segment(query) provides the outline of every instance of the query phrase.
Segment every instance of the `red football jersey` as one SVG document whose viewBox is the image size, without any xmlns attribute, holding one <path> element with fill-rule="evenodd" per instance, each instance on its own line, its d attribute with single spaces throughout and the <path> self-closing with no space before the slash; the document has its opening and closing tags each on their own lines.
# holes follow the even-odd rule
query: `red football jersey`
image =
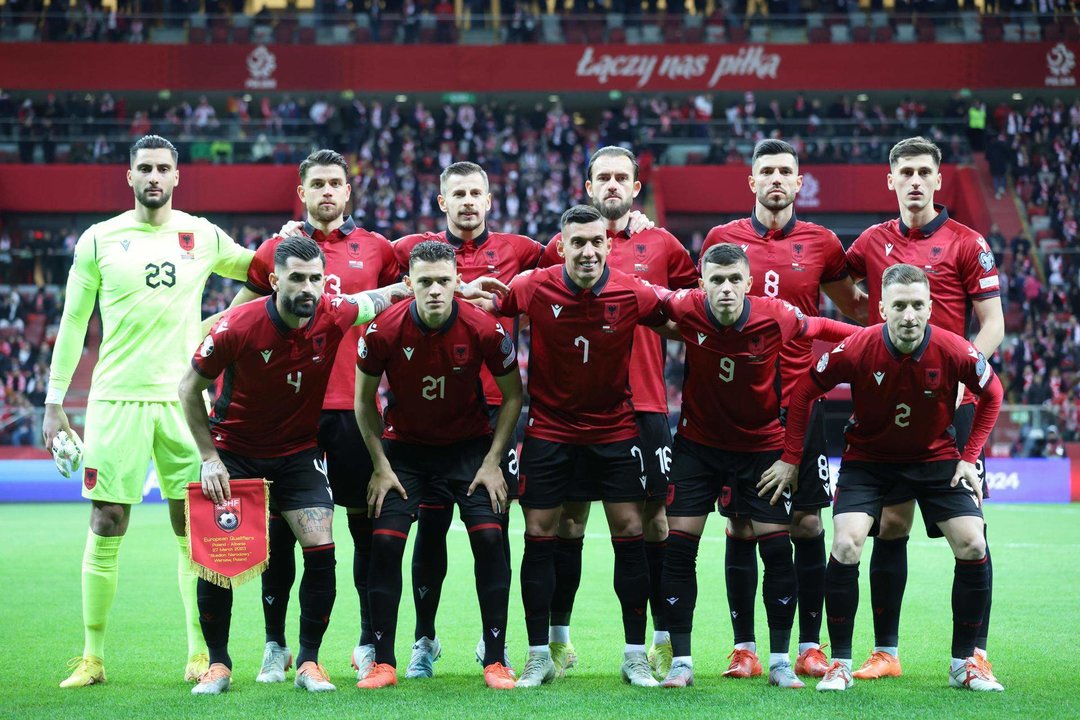
<svg viewBox="0 0 1080 720">
<path fill-rule="evenodd" d="M 684 290 L 673 294 L 664 303 L 664 311 L 677 325 L 686 345 L 686 366 L 683 390 L 683 402 L 678 432 L 694 442 L 726 450 L 752 452 L 777 449 L 782 446 L 784 430 L 780 423 L 780 394 L 778 364 L 780 347 L 807 332 L 807 317 L 798 309 L 774 298 L 745 297 L 741 315 L 734 325 L 724 326 L 715 318 L 704 290 Z"/>
<path fill-rule="evenodd" d="M 531 406 L 525 434 L 531 437 L 568 444 L 610 443 L 633 438 L 638 434 L 630 401 L 629 374 L 630 357 L 637 324 L 658 325 L 664 322 L 656 289 L 633 277 L 607 266 L 597 284 L 585 291 L 574 284 L 562 265 L 523 273 L 511 283 L 509 295 L 496 303 L 498 314 L 511 317 L 526 313 L 530 316 L 532 344 L 528 388 Z"/>
<path fill-rule="evenodd" d="M 986 359 L 962 336 L 928 325 L 923 342 L 911 355 L 901 354 L 892 343 L 885 324 L 860 329 L 831 351 L 823 355 L 804 382 L 816 384 L 818 390 L 825 392 L 840 383 L 850 383 L 854 412 L 845 430 L 844 460 L 896 463 L 916 463 L 960 458 L 951 427 L 955 409 L 956 388 L 961 382 L 975 394 L 982 395 L 995 376 Z M 783 459 L 796 462 L 802 451 L 801 436 L 796 440 L 796 427 L 791 425 Z M 797 412 L 789 416 L 789 424 L 794 423 Z M 804 385 L 795 392 L 797 403 Z M 797 423 L 805 427 L 805 418 Z"/>
<path fill-rule="evenodd" d="M 607 233 L 612 240 L 612 247 L 607 259 L 608 266 L 639 278 L 659 287 L 674 289 L 696 287 L 700 276 L 686 248 L 669 232 L 661 228 L 653 228 L 631 235 L 624 231 Z M 664 372 L 665 356 L 662 338 L 648 328 L 640 327 L 636 330 L 630 365 L 630 382 L 633 406 L 636 412 L 668 413 Z M 549 242 L 540 261 L 540 267 L 560 265 L 564 262 L 558 253 L 556 241 L 562 237 L 560 232 Z"/>
<path fill-rule="evenodd" d="M 358 370 L 376 378 L 386 373 L 390 394 L 386 409 L 384 438 L 426 445 L 444 445 L 492 434 L 480 379 L 481 366 L 499 377 L 518 370 L 514 343 L 497 320 L 471 303 L 455 300 L 451 316 L 441 328 L 432 330 L 423 325 L 414 301 L 396 304 L 370 323 L 358 344 Z"/>
<path fill-rule="evenodd" d="M 322 248 L 326 259 L 326 281 L 324 293 L 332 297 L 367 291 L 393 284 L 398 278 L 397 264 L 389 241 L 381 235 L 359 228 L 349 217 L 342 226 L 327 235 L 305 221 L 303 231 Z M 341 346 L 323 405 L 326 410 L 352 410 L 355 390 L 355 347 L 362 330 L 358 328 L 351 330 Z M 271 292 L 268 276 L 274 270 L 274 253 L 281 239 L 278 235 L 267 240 L 259 247 L 249 268 L 246 286 L 253 291 L 265 295 Z"/>
<path fill-rule="evenodd" d="M 408 273 L 409 253 L 419 243 L 425 241 L 449 242 L 455 249 L 457 269 L 465 283 L 484 276 L 496 278 L 507 284 L 521 272 L 535 268 L 544 248 L 541 244 L 525 236 L 505 233 L 493 233 L 486 230 L 474 240 L 464 241 L 444 230 L 438 233 L 428 233 L 409 235 L 394 241 L 393 248 L 401 275 Z M 501 405 L 501 394 L 491 374 L 482 367 L 481 374 L 487 403 L 494 407 Z"/>
<path fill-rule="evenodd" d="M 250 302 L 228 310 L 218 321 L 193 356 L 192 365 L 201 376 L 213 379 L 224 373 L 221 391 L 213 406 L 210 418 L 212 436 L 216 447 L 254 458 L 282 457 L 316 446 L 320 412 L 339 346 L 358 318 L 358 307 L 353 298 L 322 295 L 312 318 L 302 327 L 294 329 L 285 324 L 275 306 L 273 297 Z"/>
<path fill-rule="evenodd" d="M 819 315 L 820 285 L 844 279 L 848 276 L 843 245 L 833 232 L 817 224 L 797 220 L 794 213 L 789 222 L 781 229 L 772 232 L 753 215 L 715 227 L 707 234 L 701 250 L 700 257 L 713 245 L 726 242 L 739 245 L 748 256 L 753 283 L 750 295 L 779 298 L 798 308 L 809 317 Z M 799 339 L 784 345 L 781 351 L 782 405 L 787 407 L 792 389 L 813 363 L 813 341 L 808 339 Z"/>
</svg>

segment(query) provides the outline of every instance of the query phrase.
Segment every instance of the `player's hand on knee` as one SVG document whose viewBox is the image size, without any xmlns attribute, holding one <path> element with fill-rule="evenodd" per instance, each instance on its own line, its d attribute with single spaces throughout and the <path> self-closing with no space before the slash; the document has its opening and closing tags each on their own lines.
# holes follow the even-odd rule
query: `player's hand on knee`
<svg viewBox="0 0 1080 720">
<path fill-rule="evenodd" d="M 211 459 L 203 462 L 200 471 L 200 477 L 203 494 L 215 504 L 219 504 L 231 498 L 231 493 L 229 485 L 229 475 L 221 459 Z"/>
<path fill-rule="evenodd" d="M 981 507 L 983 496 L 982 482 L 975 464 L 960 460 L 957 465 L 950 484 L 952 488 L 962 483 L 965 489 L 971 492 L 976 501 L 977 506 Z"/>
<path fill-rule="evenodd" d="M 473 481 L 468 488 L 467 495 L 471 497 L 477 488 L 483 486 L 487 491 L 493 512 L 501 515 L 507 507 L 507 501 L 508 489 L 501 469 L 498 464 L 491 465 L 485 462 L 478 471 Z"/>
<path fill-rule="evenodd" d="M 788 489 L 791 493 L 797 489 L 798 475 L 798 466 L 778 460 L 764 472 L 756 486 L 759 491 L 758 496 L 763 497 L 772 491 L 772 496 L 770 500 L 770 505 L 776 505 Z"/>
<path fill-rule="evenodd" d="M 651 229 L 655 227 L 655 223 L 642 212 L 635 210 L 630 212 L 628 222 L 627 229 L 631 235 L 647 230 Z"/>
<path fill-rule="evenodd" d="M 396 491 L 403 500 L 408 500 L 408 494 L 393 471 L 389 469 L 384 470 L 377 470 L 373 473 L 368 486 L 367 496 L 369 512 L 369 517 L 380 517 L 384 500 L 389 492 Z"/>
</svg>

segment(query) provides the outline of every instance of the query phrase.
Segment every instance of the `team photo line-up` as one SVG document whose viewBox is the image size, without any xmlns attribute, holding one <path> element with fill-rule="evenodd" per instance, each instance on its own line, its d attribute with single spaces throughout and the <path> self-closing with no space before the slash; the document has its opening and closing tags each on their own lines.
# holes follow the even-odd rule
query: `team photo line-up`
<svg viewBox="0 0 1080 720">
<path fill-rule="evenodd" d="M 447 566 L 447 534 L 456 504 L 473 553 L 482 628 L 475 651 L 487 686 L 500 690 L 552 683 L 578 663 L 569 624 L 582 572 L 582 544 L 593 501 L 602 501 L 614 552 L 614 586 L 625 632 L 621 679 L 635 686 L 680 688 L 694 684 L 692 643 L 699 541 L 714 509 L 726 520 L 725 580 L 733 637 L 726 678 L 765 677 L 773 687 L 843 691 L 860 680 L 901 676 L 898 628 L 907 577 L 907 545 L 917 503 L 930 537 L 945 537 L 955 557 L 949 687 L 1001 692 L 986 655 L 993 574 L 981 504 L 986 491 L 982 449 L 999 415 L 1003 389 L 989 363 L 1005 332 L 994 256 L 984 239 L 932 201 L 941 184 L 941 151 L 921 136 L 894 145 L 884 179 L 898 201 L 898 217 L 866 229 L 846 251 L 833 231 L 795 217 L 794 202 L 802 183 L 796 151 L 784 140 L 763 140 L 756 145 L 747 185 L 755 201 L 750 216 L 711 229 L 696 264 L 677 238 L 631 207 L 641 190 L 635 154 L 624 147 L 602 147 L 589 160 L 584 188 L 590 203 L 569 208 L 549 243 L 487 228 L 491 192 L 482 167 L 455 161 L 441 173 L 438 201 L 447 229 L 390 240 L 357 226 L 346 213 L 352 190 L 346 159 L 330 149 L 313 152 L 299 167 L 298 195 L 307 214 L 249 252 L 215 225 L 171 206 L 181 175 L 172 143 L 150 134 L 132 145 L 127 176 L 135 208 L 89 227 L 77 241 L 49 378 L 42 432 L 62 474 L 81 473 L 91 512 L 82 566 L 83 649 L 62 689 L 105 683 L 105 634 L 117 587 L 119 550 L 152 459 L 176 537 L 188 656 L 184 677 L 197 695 L 228 691 L 234 666 L 228 650 L 233 591 L 196 576 L 186 535 L 185 498 L 191 482 L 214 504 L 231 498 L 230 477 L 269 480 L 268 565 L 260 578 L 266 640 L 257 682 L 286 682 L 313 692 L 336 690 L 318 656 L 336 599 L 334 507 L 345 508 L 360 631 L 351 659 L 360 690 L 397 685 L 396 629 L 406 540 L 416 524 L 411 573 L 417 624 L 404 678 L 429 678 L 442 651 L 435 621 Z M 524 511 L 524 537 L 519 576 L 528 647 L 525 663 L 515 671 L 506 644 L 511 579 L 509 509 L 515 499 Z M 84 443 L 71 428 L 63 407 L 96 303 L 104 330 L 87 404 Z M 830 486 L 822 394 L 848 382 L 854 410 L 846 428 L 835 498 Z M 862 666 L 852 665 L 861 554 L 873 534 L 869 574 L 875 646 Z M 684 398 L 672 438 L 664 380 L 665 339 L 685 343 Z M 199 301 L 211 272 L 244 283 L 227 310 L 202 322 Z M 527 320 L 531 341 L 527 365 L 528 408 L 521 445 L 515 437 L 524 396 L 516 335 Z M 285 625 L 300 543 L 299 646 L 287 642 Z M 754 622 L 760 556 L 769 653 L 758 652 Z M 851 323 L 818 316 L 821 291 Z M 821 510 L 831 504 L 833 531 L 828 553 Z M 979 330 L 969 343 L 965 330 L 973 313 Z M 820 640 L 825 617 L 832 658 Z M 832 348 L 815 359 L 814 339 Z"/>
</svg>

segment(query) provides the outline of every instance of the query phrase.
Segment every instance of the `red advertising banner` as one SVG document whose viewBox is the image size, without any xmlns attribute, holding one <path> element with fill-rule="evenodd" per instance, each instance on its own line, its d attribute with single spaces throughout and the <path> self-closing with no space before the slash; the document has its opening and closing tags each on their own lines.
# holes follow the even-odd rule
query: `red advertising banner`
<svg viewBox="0 0 1080 720">
<path fill-rule="evenodd" d="M 929 43 L 757 45 L 497 45 L 486 46 L 418 45 L 142 45 L 83 43 L 0 43 L 0 85 L 8 90 L 245 90 L 426 92 L 571 91 L 623 90 L 631 91 L 858 90 L 1076 88 L 1078 44 L 1040 42 L 1036 43 Z"/>
<path fill-rule="evenodd" d="M 239 479 L 229 481 L 231 498 L 219 504 L 215 504 L 203 495 L 200 483 L 189 483 L 186 510 L 186 522 L 193 570 L 203 579 L 225 588 L 233 588 L 261 574 L 267 566 L 269 558 L 268 543 L 268 521 L 269 513 L 267 483 L 264 479 Z"/>
</svg>

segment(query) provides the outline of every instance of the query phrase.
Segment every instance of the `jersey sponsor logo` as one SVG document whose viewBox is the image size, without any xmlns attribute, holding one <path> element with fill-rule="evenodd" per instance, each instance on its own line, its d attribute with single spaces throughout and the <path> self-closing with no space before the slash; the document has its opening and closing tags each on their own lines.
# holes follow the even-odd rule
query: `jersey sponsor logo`
<svg viewBox="0 0 1080 720">
<path fill-rule="evenodd" d="M 181 249 L 186 252 L 189 252 L 193 250 L 195 243 L 195 237 L 194 233 L 188 232 L 180 232 L 178 235 L 178 242 Z"/>
<path fill-rule="evenodd" d="M 619 305 L 612 303 L 606 303 L 604 311 L 604 322 L 610 325 L 613 324 L 617 321 L 619 314 Z"/>
<path fill-rule="evenodd" d="M 96 486 L 98 479 L 98 470 L 94 468 L 86 467 L 84 471 L 84 485 L 87 490 L 91 490 Z"/>
<path fill-rule="evenodd" d="M 635 261 L 640 263 L 645 261 L 647 252 L 647 247 L 645 243 L 634 243 L 633 249 Z"/>
<path fill-rule="evenodd" d="M 410 347 L 403 347 L 403 351 L 407 359 L 407 360 L 411 361 L 414 352 L 414 348 Z"/>
<path fill-rule="evenodd" d="M 816 370 L 819 374 L 825 371 L 828 365 L 830 353 L 824 353 L 819 359 L 816 366 Z"/>
<path fill-rule="evenodd" d="M 699 332 L 697 334 L 698 345 L 703 345 L 704 342 L 707 338 L 707 334 Z"/>
<path fill-rule="evenodd" d="M 260 351 L 260 353 L 264 361 L 264 364 L 268 363 L 270 358 L 272 354 L 272 349 Z M 363 342 L 362 338 L 360 342 Z"/>
<path fill-rule="evenodd" d="M 796 242 L 791 244 L 791 258 L 793 263 L 802 263 L 804 260 L 805 244 L 800 242 Z"/>
<path fill-rule="evenodd" d="M 555 318 L 559 317 L 562 310 L 563 310 L 563 306 L 554 303 L 551 307 Z"/>
<path fill-rule="evenodd" d="M 877 385 L 880 386 L 884 378 L 885 374 L 884 372 L 873 372 L 873 375 L 876 381 Z"/>
<path fill-rule="evenodd" d="M 894 245 L 891 243 L 885 243 L 884 248 L 886 258 L 889 256 L 894 248 Z"/>
<path fill-rule="evenodd" d="M 199 353 L 204 358 L 210 357 L 214 351 L 214 343 L 212 335 L 207 335 L 200 347 Z"/>
<path fill-rule="evenodd" d="M 368 347 L 363 337 L 360 337 L 357 344 L 357 350 L 359 358 L 366 358 L 368 355 Z"/>
<path fill-rule="evenodd" d="M 929 390 L 935 390 L 939 388 L 941 383 L 941 368 L 927 368 L 925 371 L 925 378 L 926 388 Z"/>
<path fill-rule="evenodd" d="M 763 336 L 759 335 L 756 335 L 750 338 L 748 346 L 749 348 L 749 352 L 753 355 L 760 355 L 764 350 L 765 344 Z"/>
<path fill-rule="evenodd" d="M 351 258 L 358 259 L 361 255 L 361 243 L 355 240 L 351 240 L 346 243 L 347 252 Z"/>
<path fill-rule="evenodd" d="M 994 268 L 995 264 L 993 253 L 989 251 L 979 252 L 978 259 L 979 263 L 985 273 L 991 272 Z"/>
</svg>

